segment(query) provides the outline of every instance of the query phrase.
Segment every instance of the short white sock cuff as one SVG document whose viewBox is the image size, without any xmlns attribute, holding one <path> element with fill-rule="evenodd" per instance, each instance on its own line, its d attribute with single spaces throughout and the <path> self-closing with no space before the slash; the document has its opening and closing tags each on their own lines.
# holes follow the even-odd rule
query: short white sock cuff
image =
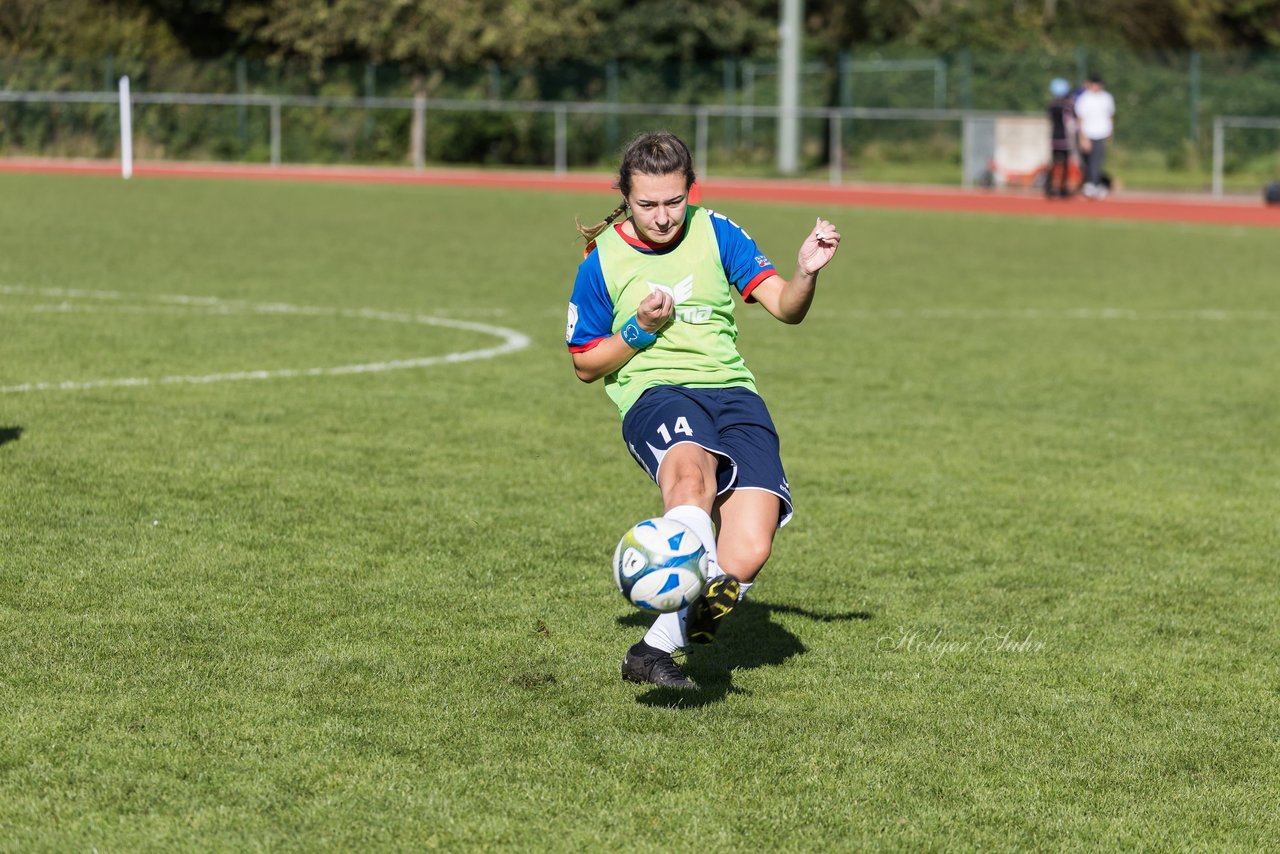
<svg viewBox="0 0 1280 854">
<path fill-rule="evenodd" d="M 742 602 L 746 597 L 748 592 L 755 582 L 739 582 L 739 588 L 738 603 Z"/>
<path fill-rule="evenodd" d="M 643 638 L 644 642 L 650 646 L 668 653 L 673 653 L 687 645 L 687 640 L 684 634 L 686 608 L 677 612 L 661 614 L 657 619 Z"/>
</svg>

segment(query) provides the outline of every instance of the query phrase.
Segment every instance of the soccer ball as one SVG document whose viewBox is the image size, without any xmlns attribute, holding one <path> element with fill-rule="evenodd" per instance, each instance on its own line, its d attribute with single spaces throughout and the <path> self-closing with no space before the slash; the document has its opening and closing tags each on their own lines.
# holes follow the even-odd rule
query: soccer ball
<svg viewBox="0 0 1280 854">
<path fill-rule="evenodd" d="M 641 609 L 665 613 L 677 611 L 690 603 L 700 595 L 706 580 L 708 561 L 706 550 L 696 534 L 681 522 L 660 517 L 642 521 L 631 528 L 618 543 L 613 560 L 613 572 L 618 589 L 629 602 Z"/>
</svg>

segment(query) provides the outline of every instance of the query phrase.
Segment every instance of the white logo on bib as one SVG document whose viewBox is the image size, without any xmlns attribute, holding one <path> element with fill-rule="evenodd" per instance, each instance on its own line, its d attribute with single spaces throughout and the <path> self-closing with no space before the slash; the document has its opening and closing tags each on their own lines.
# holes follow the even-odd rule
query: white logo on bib
<svg viewBox="0 0 1280 854">
<path fill-rule="evenodd" d="M 574 333 L 578 319 L 578 307 L 570 301 L 568 308 L 566 334 L 566 342 L 570 342 Z"/>
<path fill-rule="evenodd" d="M 647 281 L 651 293 L 661 291 L 671 296 L 676 307 L 675 318 L 691 324 L 700 324 L 708 322 L 711 318 L 712 310 L 711 306 L 700 306 L 681 309 L 680 304 L 685 302 L 692 297 L 694 286 L 692 273 L 672 286 L 665 285 Z"/>
</svg>

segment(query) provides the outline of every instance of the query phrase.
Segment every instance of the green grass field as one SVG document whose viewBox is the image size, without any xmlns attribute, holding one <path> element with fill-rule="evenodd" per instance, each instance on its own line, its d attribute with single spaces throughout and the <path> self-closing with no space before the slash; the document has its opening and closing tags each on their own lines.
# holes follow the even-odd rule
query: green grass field
<svg viewBox="0 0 1280 854">
<path fill-rule="evenodd" d="M 572 217 L 594 220 L 612 206 L 606 197 L 435 188 L 0 176 L 0 850 L 15 851 L 470 849 L 563 850 L 1266 850 L 1280 842 L 1280 296 L 1275 231 L 741 204 L 724 206 L 785 270 L 816 213 L 833 218 L 846 240 L 806 323 L 785 328 L 756 307 L 740 309 L 741 345 L 777 420 L 797 509 L 758 585 L 713 646 L 690 654 L 686 669 L 704 688 L 686 699 L 621 683 L 618 663 L 647 622 L 614 592 L 607 561 L 626 527 L 659 510 L 657 493 L 626 453 L 604 389 L 575 380 L 562 341 L 567 296 L 579 255 Z M 413 322 L 417 315 L 502 327 L 529 337 L 527 349 L 487 359 L 447 361 L 448 354 L 503 346 L 495 333 Z M 334 374 L 332 368 L 435 358 L 414 369 Z M 159 380 L 288 370 L 302 374 L 204 383 Z"/>
</svg>

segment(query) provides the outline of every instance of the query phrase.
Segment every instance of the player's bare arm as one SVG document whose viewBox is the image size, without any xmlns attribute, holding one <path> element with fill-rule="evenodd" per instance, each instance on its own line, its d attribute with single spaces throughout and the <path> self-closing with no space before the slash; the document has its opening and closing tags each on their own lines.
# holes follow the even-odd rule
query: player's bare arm
<svg viewBox="0 0 1280 854">
<path fill-rule="evenodd" d="M 637 351 L 620 332 L 610 336 L 590 350 L 573 354 L 572 358 L 576 375 L 583 382 L 593 382 L 616 371 L 629 360 Z M 635 322 L 646 333 L 656 333 L 669 322 L 674 312 L 674 302 L 671 294 L 660 289 L 649 294 L 640 304 L 636 313 Z"/>
<path fill-rule="evenodd" d="M 838 248 L 841 236 L 833 224 L 819 217 L 813 228 L 802 243 L 798 255 L 796 272 L 789 281 L 774 275 L 758 285 L 750 295 L 772 315 L 785 323 L 794 324 L 801 322 L 810 308 L 815 292 L 818 272 L 829 263 Z"/>
</svg>

